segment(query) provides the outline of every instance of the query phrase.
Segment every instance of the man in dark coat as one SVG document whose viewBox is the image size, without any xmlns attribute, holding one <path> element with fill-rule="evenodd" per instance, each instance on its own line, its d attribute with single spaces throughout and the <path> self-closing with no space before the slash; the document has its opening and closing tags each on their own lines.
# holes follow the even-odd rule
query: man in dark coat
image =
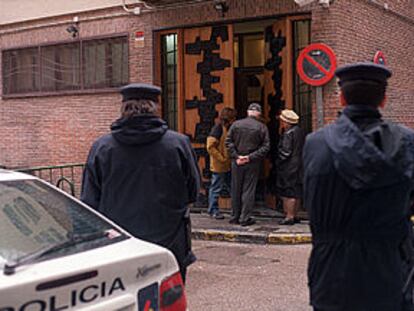
<svg viewBox="0 0 414 311">
<path fill-rule="evenodd" d="M 243 226 L 248 226 L 255 223 L 254 219 L 250 217 L 255 203 L 255 194 L 261 166 L 262 162 L 270 148 L 268 129 L 259 119 L 261 115 L 261 106 L 256 103 L 251 103 L 248 109 L 248 117 L 233 123 L 228 133 L 225 144 L 229 151 L 232 162 L 231 174 L 232 174 L 231 194 L 232 200 L 232 217 L 229 222 L 235 224 L 239 223 Z"/>
<path fill-rule="evenodd" d="M 195 259 L 191 251 L 188 228 L 189 220 L 188 205 L 196 200 L 199 190 L 200 178 L 196 158 L 188 137 L 169 130 L 165 122 L 157 116 L 160 88 L 144 84 L 131 84 L 120 89 L 123 98 L 121 117 L 112 124 L 110 133 L 101 137 L 94 142 L 88 157 L 83 177 L 81 200 L 106 216 L 137 237 L 164 246 L 173 252 L 179 264 L 183 280 L 185 280 L 186 267 Z"/>
<path fill-rule="evenodd" d="M 302 158 L 302 151 L 305 137 L 304 132 L 298 125 L 299 117 L 293 110 L 286 109 L 280 114 L 280 119 L 283 131 L 284 131 L 279 141 L 276 165 L 277 169 L 277 175 L 276 184 L 277 194 L 281 197 L 286 218 L 280 221 L 279 224 L 284 225 L 293 225 L 299 221 L 297 214 L 302 196 L 303 171 Z"/>
<path fill-rule="evenodd" d="M 311 304 L 317 311 L 399 311 L 413 310 L 408 274 L 412 256 L 412 245 L 410 239 L 412 232 L 409 216 L 409 206 L 413 189 L 414 163 L 414 131 L 399 125 L 383 120 L 377 107 L 384 106 L 387 80 L 392 74 L 385 66 L 369 63 L 357 63 L 337 69 L 337 74 L 341 91 L 341 101 L 346 107 L 336 122 L 308 136 L 304 148 L 304 203 L 310 214 L 313 247 L 309 263 L 308 272 Z"/>
</svg>

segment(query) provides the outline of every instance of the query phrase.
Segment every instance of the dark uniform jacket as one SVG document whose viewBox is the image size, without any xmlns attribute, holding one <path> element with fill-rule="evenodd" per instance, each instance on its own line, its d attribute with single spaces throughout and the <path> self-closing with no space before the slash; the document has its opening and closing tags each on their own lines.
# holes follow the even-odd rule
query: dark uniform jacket
<svg viewBox="0 0 414 311">
<path fill-rule="evenodd" d="M 304 149 L 304 203 L 310 214 L 313 247 L 308 269 L 311 304 L 321 310 L 336 311 L 390 311 L 411 310 L 403 308 L 402 288 L 407 276 L 406 256 L 403 245 L 410 233 L 411 228 L 408 213 L 410 195 L 413 188 L 414 162 L 414 132 L 402 126 L 382 121 L 377 109 L 361 106 L 349 106 L 335 123 L 308 136 Z"/>
<path fill-rule="evenodd" d="M 263 123 L 252 117 L 248 117 L 234 122 L 230 128 L 226 139 L 225 144 L 229 151 L 232 159 L 236 159 L 240 156 L 249 156 L 251 162 L 260 161 L 264 159 L 270 149 L 269 135 L 267 127 Z"/>
<path fill-rule="evenodd" d="M 198 193 L 200 180 L 198 168 L 194 152 L 187 137 L 168 129 L 166 123 L 158 117 L 151 115 L 144 115 L 127 120 L 120 119 L 113 123 L 111 127 L 112 132 L 98 139 L 91 148 L 84 171 L 81 200 L 106 216 L 124 228 L 136 237 L 168 247 L 177 255 L 176 249 L 184 246 L 176 243 L 177 236 L 183 235 L 184 217 L 188 204 L 195 201 Z M 185 258 L 177 258 L 179 262 Z"/>
<path fill-rule="evenodd" d="M 285 190 L 288 189 L 292 189 L 291 191 L 297 192 L 299 190 L 295 190 L 302 185 L 303 174 L 302 153 L 305 137 L 304 132 L 299 126 L 295 125 L 287 130 L 281 137 L 279 141 L 277 158 L 276 162 L 277 172 L 277 188 Z"/>
</svg>

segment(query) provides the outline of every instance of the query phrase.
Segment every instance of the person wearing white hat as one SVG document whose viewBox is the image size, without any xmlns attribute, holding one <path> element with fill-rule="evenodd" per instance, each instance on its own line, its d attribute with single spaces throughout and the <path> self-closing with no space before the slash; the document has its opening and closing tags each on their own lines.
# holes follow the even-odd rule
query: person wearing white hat
<svg viewBox="0 0 414 311">
<path fill-rule="evenodd" d="M 297 215 L 302 195 L 302 180 L 303 176 L 302 161 L 302 151 L 305 137 L 304 132 L 298 125 L 299 117 L 293 110 L 286 109 L 281 112 L 280 118 L 282 130 L 284 131 L 280 139 L 278 147 L 278 153 L 276 163 L 277 170 L 276 187 L 277 194 L 281 197 L 286 218 L 280 221 L 279 224 L 284 225 L 293 225 L 299 221 Z"/>
</svg>

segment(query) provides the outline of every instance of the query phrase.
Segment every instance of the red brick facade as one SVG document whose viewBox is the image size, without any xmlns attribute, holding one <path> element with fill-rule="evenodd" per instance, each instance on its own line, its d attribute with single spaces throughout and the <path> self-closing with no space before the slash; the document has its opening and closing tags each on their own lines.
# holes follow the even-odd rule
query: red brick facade
<svg viewBox="0 0 414 311">
<path fill-rule="evenodd" d="M 84 38 L 121 33 L 130 33 L 129 62 L 130 81 L 139 82 L 152 82 L 154 78 L 154 52 L 153 32 L 160 29 L 194 25 L 226 20 L 231 21 L 257 17 L 304 13 L 312 13 L 312 41 L 325 43 L 331 46 L 337 54 L 339 64 L 371 59 L 377 49 L 382 49 L 394 74 L 390 84 L 388 99 L 389 103 L 385 111 L 386 116 L 414 128 L 414 47 L 414 9 L 410 7 L 409 0 L 399 0 L 387 1 L 390 10 L 385 10 L 371 1 L 359 0 L 336 0 L 327 10 L 316 4 L 302 8 L 295 5 L 293 0 L 228 0 L 230 9 L 224 19 L 215 11 L 211 3 L 192 5 L 175 9 L 161 9 L 155 12 L 144 12 L 139 16 L 130 15 L 120 8 L 111 9 L 79 14 L 80 36 Z M 0 164 L 9 167 L 25 167 L 84 162 L 92 141 L 97 137 L 107 132 L 111 123 L 118 116 L 120 96 L 114 91 L 91 94 L 56 96 L 45 96 L 8 99 L 2 98 L 0 102 L 0 129 L 2 138 L 0 142 Z M 65 29 L 71 23 L 73 15 L 2 26 L 0 26 L 0 49 L 8 49 L 16 47 L 66 41 L 70 39 Z M 334 80 L 324 87 L 325 121 L 329 122 L 335 118 L 338 110 L 338 89 Z M 145 36 L 144 47 L 139 46 L 132 35 L 137 30 L 144 31 Z"/>
</svg>

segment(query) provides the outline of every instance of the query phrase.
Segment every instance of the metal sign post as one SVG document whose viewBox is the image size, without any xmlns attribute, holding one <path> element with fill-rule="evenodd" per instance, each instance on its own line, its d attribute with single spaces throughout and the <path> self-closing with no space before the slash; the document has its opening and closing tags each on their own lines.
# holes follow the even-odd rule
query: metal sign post
<svg viewBox="0 0 414 311">
<path fill-rule="evenodd" d="M 316 89 L 316 102 L 317 120 L 317 127 L 318 129 L 323 127 L 324 123 L 323 101 L 323 91 L 322 86 L 317 86 Z"/>
</svg>

